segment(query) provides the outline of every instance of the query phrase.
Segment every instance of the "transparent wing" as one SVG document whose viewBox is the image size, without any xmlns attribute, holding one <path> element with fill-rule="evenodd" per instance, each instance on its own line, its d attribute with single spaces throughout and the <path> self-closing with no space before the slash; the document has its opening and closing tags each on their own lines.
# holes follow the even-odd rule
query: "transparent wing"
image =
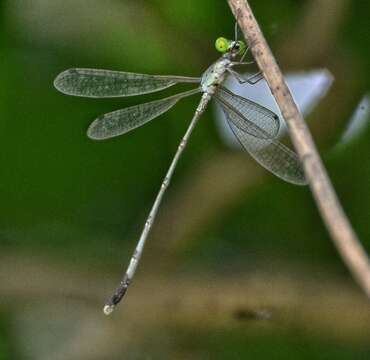
<svg viewBox="0 0 370 360">
<path fill-rule="evenodd" d="M 141 104 L 108 113 L 101 116 L 92 122 L 88 129 L 87 134 L 90 138 L 97 140 L 102 140 L 121 135 L 143 125 L 149 121 L 169 110 L 172 107 L 182 98 L 200 92 L 200 88 L 199 88 L 185 92 L 180 93 L 170 97 L 163 99 Z"/>
<path fill-rule="evenodd" d="M 198 78 L 175 76 L 170 76 L 150 75 L 126 72 L 113 71 L 107 70 L 76 68 L 67 70 L 59 74 L 54 81 L 54 86 L 61 92 L 68 95 L 97 98 L 112 97 L 120 97 L 144 94 L 161 90 L 169 87 L 177 83 L 196 83 L 201 80 Z"/>
<path fill-rule="evenodd" d="M 297 155 L 279 141 L 274 139 L 257 137 L 250 133 L 241 129 L 236 123 L 235 119 L 239 118 L 238 123 L 242 123 L 247 120 L 231 105 L 222 101 L 216 97 L 227 119 L 229 125 L 234 134 L 241 144 L 258 163 L 277 176 L 286 181 L 298 185 L 303 185 L 307 184 L 304 174 L 302 166 Z M 259 130 L 264 134 L 264 130 Z"/>
<path fill-rule="evenodd" d="M 254 102 L 233 93 L 229 90 L 221 86 L 220 86 L 217 93 L 218 98 L 229 104 L 240 113 L 242 117 L 229 113 L 230 119 L 233 123 L 236 126 L 241 130 L 253 136 L 260 138 L 275 138 L 278 134 L 280 126 L 280 121 L 278 116 L 268 109 Z"/>
</svg>

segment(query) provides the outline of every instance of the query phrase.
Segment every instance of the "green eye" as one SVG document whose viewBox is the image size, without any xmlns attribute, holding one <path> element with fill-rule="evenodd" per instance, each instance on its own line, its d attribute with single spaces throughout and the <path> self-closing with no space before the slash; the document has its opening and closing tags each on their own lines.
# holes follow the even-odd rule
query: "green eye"
<svg viewBox="0 0 370 360">
<path fill-rule="evenodd" d="M 216 49 L 220 52 L 224 53 L 229 49 L 230 45 L 230 40 L 227 39 L 223 37 L 220 37 L 216 40 L 215 45 Z"/>
<path fill-rule="evenodd" d="M 239 48 L 238 55 L 242 55 L 245 51 L 246 49 L 246 45 L 243 41 L 239 41 L 237 42 L 239 46 Z"/>
</svg>

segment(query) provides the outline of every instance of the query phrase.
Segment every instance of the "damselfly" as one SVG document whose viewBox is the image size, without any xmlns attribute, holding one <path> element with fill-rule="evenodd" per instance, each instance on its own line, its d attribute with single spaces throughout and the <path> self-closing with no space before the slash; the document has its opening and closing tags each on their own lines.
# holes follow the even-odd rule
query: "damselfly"
<svg viewBox="0 0 370 360">
<path fill-rule="evenodd" d="M 223 55 L 204 72 L 201 78 L 177 76 L 150 75 L 116 71 L 78 68 L 67 70 L 58 75 L 54 82 L 55 87 L 63 93 L 70 95 L 94 98 L 122 97 L 145 94 L 161 90 L 179 83 L 199 83 L 197 88 L 162 99 L 129 107 L 102 115 L 92 122 L 88 129 L 87 133 L 90 138 L 98 140 L 106 139 L 126 133 L 144 124 L 169 110 L 182 98 L 198 93 L 202 93 L 202 97 L 188 128 L 180 143 L 162 183 L 159 191 L 144 226 L 141 235 L 131 259 L 128 268 L 114 294 L 104 306 L 104 314 L 110 314 L 125 294 L 137 268 L 147 238 L 163 196 L 168 187 L 178 161 L 198 120 L 211 99 L 214 98 L 223 111 L 227 122 L 235 136 L 250 155 L 265 168 L 287 182 L 300 185 L 306 184 L 302 167 L 296 154 L 280 142 L 277 138 L 280 126 L 280 120 L 276 114 L 258 104 L 233 93 L 222 85 L 227 75 L 233 76 L 241 83 L 254 84 L 263 78 L 260 73 L 250 77 L 246 77 L 238 73 L 234 66 L 250 64 L 250 62 L 244 62 L 248 49 L 243 41 L 237 39 L 237 26 L 234 41 L 221 37 L 216 40 L 215 47 Z"/>
</svg>

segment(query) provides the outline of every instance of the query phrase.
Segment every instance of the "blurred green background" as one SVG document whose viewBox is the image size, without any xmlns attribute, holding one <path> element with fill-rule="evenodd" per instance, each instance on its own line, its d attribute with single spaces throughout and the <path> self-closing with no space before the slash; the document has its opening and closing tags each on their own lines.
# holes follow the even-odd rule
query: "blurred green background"
<svg viewBox="0 0 370 360">
<path fill-rule="evenodd" d="M 234 20 L 225 1 L 114 0 L 3 0 L 0 4 L 0 159 L 1 165 L 0 187 L 0 359 L 288 359 L 370 359 L 370 305 L 353 281 L 328 237 L 308 189 L 284 183 L 256 165 L 248 155 L 228 148 L 219 137 L 211 107 L 200 121 L 182 158 L 151 235 L 136 278 L 125 300 L 115 314 L 106 319 L 101 310 L 102 305 L 115 286 L 128 262 L 159 185 L 198 101 L 194 96 L 182 101 L 170 112 L 132 133 L 104 142 L 93 142 L 86 137 L 87 126 L 99 114 L 174 93 L 182 87 L 138 98 L 95 100 L 63 96 L 52 87 L 53 80 L 58 73 L 70 67 L 89 67 L 147 73 L 198 76 L 218 57 L 213 44 L 218 36 L 233 37 Z M 335 78 L 332 88 L 307 119 L 342 203 L 365 248 L 370 252 L 370 126 L 366 127 L 354 140 L 344 146 L 337 145 L 356 106 L 370 88 L 369 2 L 351 0 L 250 0 L 251 6 L 284 71 L 328 68 Z"/>
</svg>

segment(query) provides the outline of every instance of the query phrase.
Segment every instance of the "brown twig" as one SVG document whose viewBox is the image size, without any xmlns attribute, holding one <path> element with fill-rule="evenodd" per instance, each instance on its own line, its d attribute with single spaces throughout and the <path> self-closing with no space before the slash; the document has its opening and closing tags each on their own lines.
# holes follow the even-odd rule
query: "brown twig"
<svg viewBox="0 0 370 360">
<path fill-rule="evenodd" d="M 322 217 L 334 243 L 351 272 L 366 294 L 370 298 L 370 264 L 369 259 L 360 243 L 349 222 L 339 202 L 309 131 L 295 103 L 284 79 L 281 71 L 262 33 L 249 5 L 247 0 L 228 0 L 229 5 L 242 30 L 253 55 L 266 80 L 288 126 L 291 138 L 303 164 L 306 177 Z"/>
</svg>

